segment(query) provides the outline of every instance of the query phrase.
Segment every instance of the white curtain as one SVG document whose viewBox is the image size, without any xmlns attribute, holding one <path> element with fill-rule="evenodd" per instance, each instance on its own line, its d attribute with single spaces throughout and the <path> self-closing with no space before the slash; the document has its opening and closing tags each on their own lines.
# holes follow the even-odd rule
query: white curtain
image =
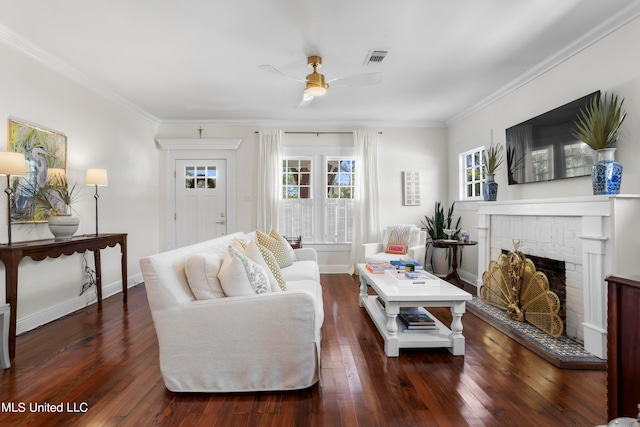
<svg viewBox="0 0 640 427">
<path fill-rule="evenodd" d="M 259 132 L 259 149 L 257 182 L 257 209 L 258 213 L 257 224 L 258 229 L 267 233 L 273 228 L 277 228 L 278 222 L 279 205 L 281 198 L 282 143 L 284 131 L 280 130 L 265 130 Z"/>
<path fill-rule="evenodd" d="M 377 132 L 364 130 L 354 131 L 355 163 L 355 195 L 353 217 L 353 233 L 350 264 L 351 271 L 355 273 L 355 266 L 359 259 L 362 243 L 380 242 L 380 220 L 379 189 L 377 173 L 378 168 L 377 151 Z"/>
</svg>

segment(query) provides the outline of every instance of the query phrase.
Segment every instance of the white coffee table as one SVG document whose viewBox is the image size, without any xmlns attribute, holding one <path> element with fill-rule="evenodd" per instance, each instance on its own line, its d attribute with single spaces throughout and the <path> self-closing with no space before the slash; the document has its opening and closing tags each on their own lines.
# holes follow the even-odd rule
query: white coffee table
<svg viewBox="0 0 640 427">
<path fill-rule="evenodd" d="M 471 294 L 441 279 L 439 286 L 429 286 L 413 285 L 412 287 L 398 286 L 394 279 L 385 274 L 374 274 L 367 271 L 364 264 L 358 264 L 361 284 L 359 302 L 360 306 L 365 308 L 383 339 L 385 352 L 388 357 L 398 357 L 400 348 L 432 348 L 445 347 L 454 355 L 465 355 L 465 339 L 462 333 L 463 327 L 461 319 L 465 309 L 465 302 L 472 299 Z M 431 331 L 406 333 L 399 330 L 397 317 L 401 307 L 450 307 L 453 318 L 449 328 L 434 318 L 438 329 Z M 366 286 L 370 286 L 376 291 L 377 295 L 368 295 Z M 377 301 L 378 296 L 384 301 L 386 309 L 382 309 Z"/>
</svg>

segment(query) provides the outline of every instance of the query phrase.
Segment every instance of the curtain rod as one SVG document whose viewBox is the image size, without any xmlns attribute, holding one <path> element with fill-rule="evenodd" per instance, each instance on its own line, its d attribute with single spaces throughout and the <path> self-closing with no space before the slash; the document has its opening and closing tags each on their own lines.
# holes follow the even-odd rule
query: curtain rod
<svg viewBox="0 0 640 427">
<path fill-rule="evenodd" d="M 283 133 L 288 134 L 313 134 L 317 135 L 324 134 L 353 134 L 353 132 L 345 131 L 335 131 L 337 132 L 325 131 L 314 132 L 304 131 L 286 131 Z M 259 132 L 258 130 L 253 133 L 258 134 Z M 378 134 L 382 134 L 382 132 L 378 132 Z"/>
</svg>

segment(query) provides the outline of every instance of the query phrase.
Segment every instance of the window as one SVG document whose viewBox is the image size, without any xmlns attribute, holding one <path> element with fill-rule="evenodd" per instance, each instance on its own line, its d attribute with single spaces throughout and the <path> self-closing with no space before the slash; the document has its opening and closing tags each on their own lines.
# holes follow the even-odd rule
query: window
<svg viewBox="0 0 640 427">
<path fill-rule="evenodd" d="M 185 188 L 192 189 L 202 189 L 206 188 L 211 189 L 216 189 L 217 173 L 216 166 L 185 166 Z"/>
<path fill-rule="evenodd" d="M 324 241 L 331 243 L 344 243 L 351 242 L 352 238 L 352 230 L 354 186 L 355 160 L 341 158 L 343 159 L 330 159 L 326 160 L 326 196 L 324 214 Z"/>
<path fill-rule="evenodd" d="M 349 157 L 336 157 L 317 154 L 306 156 L 287 156 L 283 157 L 282 180 L 282 196 L 280 216 L 279 231 L 287 236 L 302 236 L 304 242 L 313 243 L 349 243 L 352 238 L 352 230 L 355 160 Z"/>
<path fill-rule="evenodd" d="M 474 199 L 480 199 L 484 197 L 483 190 L 483 184 L 486 179 L 485 172 L 483 165 L 483 161 L 484 147 L 478 147 L 460 155 L 460 161 L 462 174 L 461 199 L 471 200 Z"/>
</svg>

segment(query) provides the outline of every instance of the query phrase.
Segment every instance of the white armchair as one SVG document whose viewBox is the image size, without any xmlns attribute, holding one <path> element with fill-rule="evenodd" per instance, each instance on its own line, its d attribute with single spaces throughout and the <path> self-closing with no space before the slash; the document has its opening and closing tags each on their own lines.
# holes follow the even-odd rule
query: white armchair
<svg viewBox="0 0 640 427">
<path fill-rule="evenodd" d="M 412 224 L 410 225 L 397 224 L 388 227 L 384 230 L 383 235 L 382 242 L 376 243 L 366 243 L 362 245 L 360 260 L 361 263 L 368 262 L 388 262 L 392 260 L 397 260 L 404 257 L 408 257 L 421 264 L 424 264 L 426 249 L 426 241 L 427 235 L 425 231 Z M 392 229 L 398 229 L 402 227 L 408 227 L 408 232 L 404 243 L 408 246 L 405 254 L 389 253 L 387 251 Z"/>
</svg>

